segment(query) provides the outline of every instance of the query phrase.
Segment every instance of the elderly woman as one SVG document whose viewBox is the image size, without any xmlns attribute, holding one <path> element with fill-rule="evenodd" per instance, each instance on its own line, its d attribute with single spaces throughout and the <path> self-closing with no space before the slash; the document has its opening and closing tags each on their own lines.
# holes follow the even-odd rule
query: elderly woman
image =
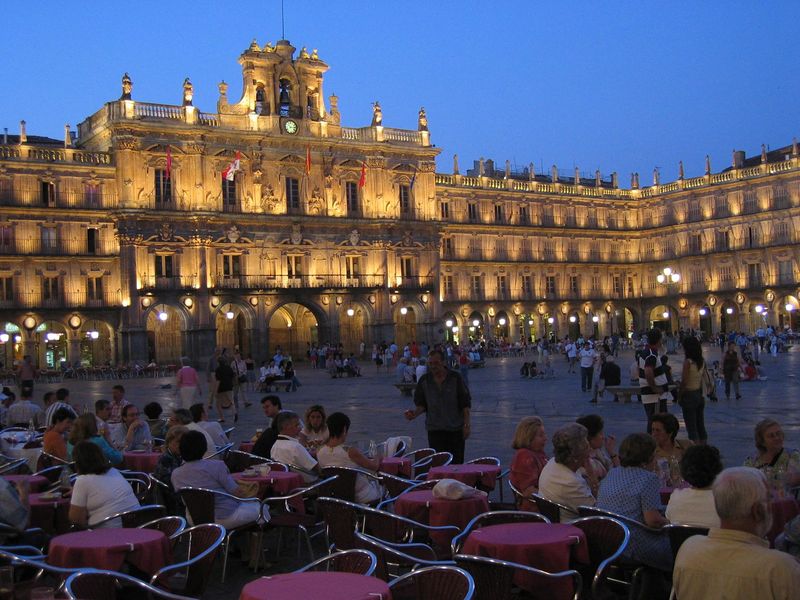
<svg viewBox="0 0 800 600">
<path fill-rule="evenodd" d="M 680 428 L 680 425 L 676 417 L 670 413 L 656 413 L 651 417 L 649 431 L 656 444 L 656 458 L 661 459 L 674 460 L 678 462 L 687 448 L 693 445 L 691 441 L 686 439 L 677 439 L 677 435 Z"/>
<path fill-rule="evenodd" d="M 326 423 L 326 415 L 324 407 L 320 405 L 313 405 L 305 411 L 305 425 L 302 431 L 306 441 L 306 446 L 310 448 L 317 448 L 327 441 L 329 433 Z"/>
<path fill-rule="evenodd" d="M 164 451 L 160 457 L 153 471 L 153 477 L 165 484 L 169 488 L 166 490 L 162 490 L 163 499 L 169 514 L 176 514 L 179 507 L 179 503 L 174 493 L 171 478 L 172 472 L 183 464 L 183 460 L 180 454 L 180 441 L 183 435 L 189 431 L 185 426 L 177 425 L 169 429 L 165 438 Z"/>
<path fill-rule="evenodd" d="M 539 481 L 541 473 L 548 459 L 544 451 L 547 439 L 543 421 L 539 416 L 530 416 L 522 419 L 517 426 L 512 444 L 515 453 L 511 463 L 509 480 L 514 487 L 522 493 L 523 498 L 517 499 L 519 508 L 526 510 L 535 510 L 535 506 L 524 498 L 539 491 Z"/>
<path fill-rule="evenodd" d="M 179 490 L 186 487 L 203 488 L 227 493 L 242 498 L 254 495 L 250 485 L 240 485 L 233 479 L 224 461 L 202 459 L 208 448 L 205 436 L 199 431 L 189 431 L 181 437 L 179 444 L 179 452 L 185 463 L 172 472 L 171 479 L 174 489 Z M 241 502 L 235 498 L 214 494 L 215 521 L 228 529 L 256 522 L 261 512 L 261 505 L 256 502 Z M 269 514 L 265 506 L 262 517 L 269 520 Z"/>
<path fill-rule="evenodd" d="M 619 466 L 620 462 L 616 450 L 616 439 L 614 435 L 605 436 L 604 431 L 604 421 L 602 417 L 598 415 L 592 414 L 577 418 L 576 422 L 587 428 L 587 435 L 590 447 L 590 460 L 597 478 L 601 480 L 605 477 L 612 467 Z"/>
<path fill-rule="evenodd" d="M 184 356 L 180 358 L 182 367 L 176 372 L 175 381 L 175 396 L 180 399 L 182 408 L 188 408 L 197 401 L 202 401 L 199 375 L 195 369 L 190 365 L 190 359 Z"/>
<path fill-rule="evenodd" d="M 81 441 L 73 449 L 73 457 L 78 475 L 73 487 L 69 512 L 69 520 L 81 528 L 92 527 L 107 517 L 138 508 L 140 504 L 130 484 L 116 469 L 111 467 L 99 446 L 89 441 Z M 121 520 L 113 519 L 100 527 L 121 527 Z"/>
<path fill-rule="evenodd" d="M 358 468 L 373 471 L 378 471 L 380 461 L 376 458 L 368 458 L 357 448 L 353 446 L 348 447 L 344 446 L 351 423 L 349 417 L 339 411 L 330 415 L 327 419 L 327 428 L 329 432 L 329 436 L 325 444 L 320 447 L 317 453 L 317 461 L 321 468 L 334 466 L 339 467 Z M 369 504 L 381 499 L 381 490 L 375 480 L 369 478 L 363 474 L 357 474 L 355 485 L 355 501 L 362 504 Z"/>
<path fill-rule="evenodd" d="M 687 449 L 680 462 L 681 476 L 691 487 L 674 490 L 670 497 L 665 515 L 671 523 L 703 527 L 720 527 L 720 520 L 717 513 L 711 488 L 715 478 L 723 469 L 719 451 L 715 446 L 699 445 Z"/>
<path fill-rule="evenodd" d="M 554 457 L 546 463 L 539 478 L 539 493 L 546 498 L 568 507 L 568 511 L 562 511 L 561 520 L 565 521 L 576 518 L 578 506 L 593 506 L 596 502 L 592 487 L 596 487 L 597 483 L 589 458 L 590 447 L 587 437 L 587 429 L 582 425 L 573 422 L 557 430 L 552 437 Z M 586 468 L 587 478 L 582 477 L 577 471 L 582 467 Z"/>
<path fill-rule="evenodd" d="M 104 437 L 100 436 L 98 433 L 95 415 L 89 413 L 85 413 L 77 418 L 74 423 L 68 442 L 67 448 L 68 456 L 72 457 L 74 447 L 83 441 L 88 441 L 93 443 L 98 446 L 108 461 L 113 465 L 120 465 L 123 460 L 123 454 L 111 446 Z"/>
<path fill-rule="evenodd" d="M 660 528 L 669 523 L 659 512 L 661 506 L 660 493 L 661 483 L 658 477 L 653 471 L 655 463 L 656 445 L 652 437 L 643 433 L 628 435 L 621 444 L 619 453 L 621 466 L 613 469 L 601 483 L 597 499 L 597 507 L 611 511 L 642 523 L 652 528 Z M 625 556 L 655 568 L 668 571 L 672 569 L 672 554 L 667 536 L 649 533 L 641 529 L 631 528 L 631 537 Z"/>
<path fill-rule="evenodd" d="M 744 466 L 753 467 L 763 471 L 772 489 L 800 486 L 800 451 L 796 449 L 789 449 L 784 447 L 784 434 L 780 424 L 775 419 L 767 418 L 758 422 L 755 428 L 754 435 L 757 455 L 746 459 Z"/>
</svg>

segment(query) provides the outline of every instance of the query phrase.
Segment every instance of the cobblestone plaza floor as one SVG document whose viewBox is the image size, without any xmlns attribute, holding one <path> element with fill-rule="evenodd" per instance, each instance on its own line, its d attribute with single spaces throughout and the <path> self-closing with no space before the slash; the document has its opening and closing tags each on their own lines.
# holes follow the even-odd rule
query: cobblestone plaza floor
<svg viewBox="0 0 800 600">
<path fill-rule="evenodd" d="M 596 412 L 606 420 L 606 432 L 616 434 L 619 443 L 626 434 L 645 430 L 644 411 L 640 403 L 613 403 L 608 396 L 598 404 L 589 404 L 590 394 L 580 392 L 580 374 L 567 374 L 566 361 L 559 357 L 554 363 L 556 378 L 548 380 L 527 380 L 518 375 L 523 358 L 487 359 L 485 367 L 469 371 L 469 383 L 473 398 L 473 434 L 467 443 L 466 458 L 495 455 L 507 466 L 513 453 L 510 444 L 516 424 L 521 417 L 536 414 L 544 419 L 548 434 L 579 415 Z M 315 371 L 301 363 L 297 374 L 303 384 L 295 393 L 280 392 L 284 407 L 302 413 L 311 404 L 322 403 L 328 412 L 345 411 L 353 421 L 348 441 L 382 440 L 391 435 L 411 435 L 415 449 L 427 445 L 423 417 L 408 423 L 401 413 L 411 406 L 411 398 L 403 397 L 392 385 L 395 379 L 393 370 L 376 372 L 375 366 L 364 362 L 364 377 L 352 379 L 332 379 L 324 370 Z M 783 423 L 787 447 L 800 446 L 800 427 L 797 371 L 800 364 L 800 352 L 788 352 L 775 358 L 764 356 L 761 364 L 768 378 L 764 381 L 741 384 L 743 399 L 726 401 L 720 389 L 720 402 L 706 405 L 706 419 L 709 441 L 720 448 L 726 466 L 739 465 L 753 450 L 753 426 L 761 418 L 771 416 Z M 128 398 L 140 407 L 152 400 L 160 401 L 166 407 L 174 401 L 174 390 L 162 388 L 170 379 L 143 378 L 120 381 L 126 388 Z M 39 399 L 44 391 L 64 385 L 71 390 L 72 399 L 76 404 L 91 403 L 100 398 L 110 398 L 110 389 L 117 381 L 68 381 L 61 384 L 37 384 L 35 395 Z M 226 584 L 219 584 L 219 560 L 206 598 L 237 598 L 242 586 L 257 576 L 233 559 Z M 236 442 L 251 437 L 257 427 L 264 427 L 265 421 L 258 400 L 262 395 L 250 391 L 251 408 L 243 410 L 233 438 Z M 308 561 L 303 557 L 297 558 L 293 540 L 279 560 L 262 574 L 294 570 Z M 618 359 L 624 377 L 633 358 L 632 351 L 624 351 Z M 706 347 L 706 359 L 717 360 L 720 356 L 719 349 Z M 669 362 L 679 371 L 683 356 L 675 354 Z M 681 417 L 679 406 L 670 404 L 670 411 Z M 316 544 L 317 557 L 323 551 L 322 544 Z M 229 416 L 226 426 L 234 424 Z"/>
</svg>

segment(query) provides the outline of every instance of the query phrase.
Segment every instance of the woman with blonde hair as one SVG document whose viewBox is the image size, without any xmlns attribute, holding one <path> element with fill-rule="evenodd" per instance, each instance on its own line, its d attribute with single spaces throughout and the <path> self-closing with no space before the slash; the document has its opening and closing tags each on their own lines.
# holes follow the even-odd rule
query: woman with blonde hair
<svg viewBox="0 0 800 600">
<path fill-rule="evenodd" d="M 524 499 L 524 497 L 529 497 L 531 493 L 538 492 L 540 473 L 549 459 L 543 450 L 547 441 L 543 420 L 537 416 L 530 416 L 522 419 L 517 426 L 512 444 L 512 448 L 516 451 L 512 460 L 509 479 L 512 485 L 522 493 L 523 499 L 518 497 L 518 504 L 521 509 L 535 509 L 535 505 Z"/>
<path fill-rule="evenodd" d="M 320 405 L 312 405 L 305 411 L 305 426 L 302 433 L 304 434 L 306 442 L 306 446 L 312 448 L 317 448 L 324 444 L 328 439 L 329 435 L 328 428 L 326 424 L 326 415 L 324 407 Z"/>
<path fill-rule="evenodd" d="M 122 453 L 110 446 L 106 440 L 98 434 L 95 415 L 91 413 L 85 413 L 77 418 L 74 423 L 72 429 L 69 439 L 67 448 L 69 457 L 72 457 L 73 448 L 83 441 L 88 441 L 93 443 L 99 447 L 104 455 L 112 465 L 119 465 L 123 462 L 123 457 Z"/>
<path fill-rule="evenodd" d="M 800 450 L 787 448 L 784 445 L 784 433 L 779 422 L 771 418 L 764 418 L 755 425 L 754 437 L 757 454 L 746 459 L 744 466 L 756 468 L 764 472 L 771 487 L 777 491 L 796 486 L 800 483 Z"/>
</svg>

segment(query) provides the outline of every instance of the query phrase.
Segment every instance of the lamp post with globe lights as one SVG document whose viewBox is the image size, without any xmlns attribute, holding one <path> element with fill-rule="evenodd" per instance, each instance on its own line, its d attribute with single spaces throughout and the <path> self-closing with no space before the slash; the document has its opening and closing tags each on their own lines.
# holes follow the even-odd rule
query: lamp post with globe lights
<svg viewBox="0 0 800 600">
<path fill-rule="evenodd" d="M 667 322 L 668 320 L 670 331 L 666 333 L 672 333 L 672 316 L 670 311 L 672 310 L 672 286 L 677 286 L 681 280 L 681 275 L 675 271 L 670 267 L 664 267 L 661 272 L 655 277 L 658 283 L 666 286 L 667 294 L 667 309 L 662 315 Z M 680 325 L 679 320 L 676 319 L 676 323 Z"/>
</svg>

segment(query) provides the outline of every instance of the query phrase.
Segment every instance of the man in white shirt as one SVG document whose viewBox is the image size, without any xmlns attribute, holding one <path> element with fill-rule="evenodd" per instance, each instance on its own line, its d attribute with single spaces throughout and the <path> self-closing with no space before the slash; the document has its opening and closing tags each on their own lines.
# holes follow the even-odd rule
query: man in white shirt
<svg viewBox="0 0 800 600">
<path fill-rule="evenodd" d="M 31 422 L 38 422 L 42 413 L 42 409 L 37 405 L 33 403 L 31 398 L 32 388 L 24 387 L 23 386 L 20 399 L 16 401 L 8 408 L 6 420 L 9 426 L 17 425 L 26 426 Z"/>
<path fill-rule="evenodd" d="M 216 448 L 215 441 L 209 433 L 197 423 L 193 421 L 192 415 L 188 409 L 179 408 L 174 410 L 172 415 L 169 420 L 168 424 L 169 428 L 178 425 L 184 426 L 191 431 L 197 431 L 205 436 L 207 448 L 203 458 L 208 457 L 216 452 Z"/>
<path fill-rule="evenodd" d="M 229 443 L 228 438 L 219 422 L 215 421 L 209 421 L 206 409 L 203 403 L 195 403 L 189 409 L 194 425 L 204 430 L 212 440 L 212 446 L 223 446 Z"/>
<path fill-rule="evenodd" d="M 568 359 L 568 373 L 574 373 L 574 370 L 577 357 L 577 346 L 569 338 L 564 349 Z"/>
<path fill-rule="evenodd" d="M 300 472 L 307 484 L 317 480 L 319 472 L 319 467 L 317 462 L 300 443 L 297 438 L 301 430 L 299 415 L 291 411 L 281 411 L 276 418 L 277 422 L 278 436 L 271 449 L 271 459 L 295 467 L 296 471 Z"/>
<path fill-rule="evenodd" d="M 704 600 L 708 598 L 756 598 L 763 600 L 796 598 L 800 585 L 800 563 L 791 555 L 772 549 L 764 538 L 772 526 L 772 511 L 766 479 L 762 471 L 747 467 L 728 468 L 718 475 L 712 488 L 716 508 L 722 527 L 710 529 L 708 536 L 694 536 L 685 541 L 678 552 L 673 572 L 673 585 L 676 596 L 682 600 Z"/>
<path fill-rule="evenodd" d="M 583 347 L 578 354 L 580 360 L 581 376 L 581 387 L 583 392 L 592 391 L 594 366 L 596 352 L 592 349 L 590 341 L 586 341 Z"/>
</svg>

